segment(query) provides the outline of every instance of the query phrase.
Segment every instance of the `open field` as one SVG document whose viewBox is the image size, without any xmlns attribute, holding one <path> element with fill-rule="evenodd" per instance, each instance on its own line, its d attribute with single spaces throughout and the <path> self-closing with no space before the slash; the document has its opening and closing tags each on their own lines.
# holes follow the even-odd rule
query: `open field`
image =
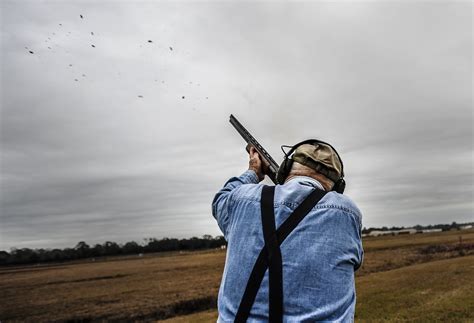
<svg viewBox="0 0 474 323">
<path fill-rule="evenodd" d="M 395 322 L 405 321 L 426 322 L 472 322 L 474 318 L 474 284 L 472 280 L 474 276 L 474 256 L 467 256 L 415 265 L 365 276 L 357 280 L 357 295 L 356 322 L 378 322 L 382 321 Z M 217 317 L 217 311 L 213 310 L 179 317 L 167 320 L 162 322 L 215 322 Z"/>
<path fill-rule="evenodd" d="M 121 320 L 152 320 L 168 318 L 178 322 L 193 321 L 210 322 L 216 319 L 215 302 L 225 259 L 225 252 L 217 251 L 181 253 L 140 257 L 115 258 L 105 261 L 0 269 L 0 318 L 1 322 L 14 320 L 23 321 L 96 320 L 110 319 Z M 357 274 L 357 320 L 373 320 L 474 321 L 474 230 L 439 233 L 370 238 L 363 241 L 366 252 L 364 265 Z"/>
</svg>

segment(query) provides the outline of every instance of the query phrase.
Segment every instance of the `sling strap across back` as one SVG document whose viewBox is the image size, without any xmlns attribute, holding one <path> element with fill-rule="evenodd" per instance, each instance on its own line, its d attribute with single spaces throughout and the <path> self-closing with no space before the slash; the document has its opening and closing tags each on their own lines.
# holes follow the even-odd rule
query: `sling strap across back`
<svg viewBox="0 0 474 323">
<path fill-rule="evenodd" d="M 261 198 L 261 214 L 264 240 L 265 244 L 258 256 L 253 268 L 236 315 L 235 322 L 246 322 L 249 315 L 267 268 L 269 269 L 269 322 L 282 322 L 283 316 L 283 291 L 282 268 L 282 260 L 280 246 L 282 243 L 326 193 L 325 191 L 315 188 L 303 201 L 285 221 L 280 226 L 276 231 L 275 225 L 274 204 L 274 196 L 275 186 L 263 186 Z"/>
</svg>

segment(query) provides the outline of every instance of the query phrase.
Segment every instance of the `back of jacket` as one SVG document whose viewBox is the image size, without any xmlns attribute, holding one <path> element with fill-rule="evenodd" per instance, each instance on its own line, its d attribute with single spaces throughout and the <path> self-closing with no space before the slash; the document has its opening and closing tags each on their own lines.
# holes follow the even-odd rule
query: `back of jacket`
<svg viewBox="0 0 474 323">
<path fill-rule="evenodd" d="M 354 272 L 361 264 L 363 256 L 361 237 L 361 213 L 354 203 L 346 196 L 333 192 L 328 192 L 303 220 L 281 245 L 283 270 L 284 321 L 290 322 L 338 321 L 342 322 L 353 321 L 356 296 L 355 292 Z M 232 322 L 236 314 L 251 272 L 257 257 L 264 245 L 260 212 L 260 201 L 262 185 L 253 171 L 248 171 L 240 176 L 230 179 L 214 198 L 213 205 L 213 214 L 228 243 L 226 261 L 218 298 L 219 322 Z M 312 190 L 322 187 L 320 183 L 310 177 L 295 177 L 283 185 L 276 185 L 274 202 L 276 227 L 280 226 Z M 268 270 L 261 285 L 249 317 L 249 322 L 268 320 Z"/>
</svg>

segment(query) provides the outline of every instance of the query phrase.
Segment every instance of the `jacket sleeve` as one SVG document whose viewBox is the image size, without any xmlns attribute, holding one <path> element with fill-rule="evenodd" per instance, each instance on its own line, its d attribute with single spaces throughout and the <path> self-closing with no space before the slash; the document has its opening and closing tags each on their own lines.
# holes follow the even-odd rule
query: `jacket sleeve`
<svg viewBox="0 0 474 323">
<path fill-rule="evenodd" d="M 212 203 L 212 213 L 218 224 L 220 229 L 226 238 L 227 236 L 227 232 L 228 226 L 230 222 L 232 214 L 231 210 L 232 204 L 232 193 L 239 187 L 244 184 L 255 184 L 259 182 L 258 178 L 255 172 L 251 170 L 248 170 L 238 177 L 233 177 L 226 182 L 224 186 L 215 196 Z"/>
</svg>

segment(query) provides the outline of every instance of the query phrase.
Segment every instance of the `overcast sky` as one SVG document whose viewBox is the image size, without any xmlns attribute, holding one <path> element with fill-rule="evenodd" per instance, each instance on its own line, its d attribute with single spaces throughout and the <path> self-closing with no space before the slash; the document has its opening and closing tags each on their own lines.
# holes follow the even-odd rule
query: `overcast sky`
<svg viewBox="0 0 474 323">
<path fill-rule="evenodd" d="M 221 234 L 210 212 L 213 197 L 227 179 L 244 171 L 248 164 L 243 141 L 227 120 L 232 112 L 273 156 L 278 163 L 283 159 L 279 146 L 315 137 L 332 143 L 342 155 L 348 185 L 346 193 L 360 206 L 365 227 L 445 223 L 473 221 L 472 3 L 468 1 L 448 2 L 283 2 L 160 2 L 18 1 L 1 1 L 1 186 L 0 251 L 16 247 L 72 247 L 81 239 L 89 243 L 140 241 L 148 237 L 184 237 Z"/>
</svg>

